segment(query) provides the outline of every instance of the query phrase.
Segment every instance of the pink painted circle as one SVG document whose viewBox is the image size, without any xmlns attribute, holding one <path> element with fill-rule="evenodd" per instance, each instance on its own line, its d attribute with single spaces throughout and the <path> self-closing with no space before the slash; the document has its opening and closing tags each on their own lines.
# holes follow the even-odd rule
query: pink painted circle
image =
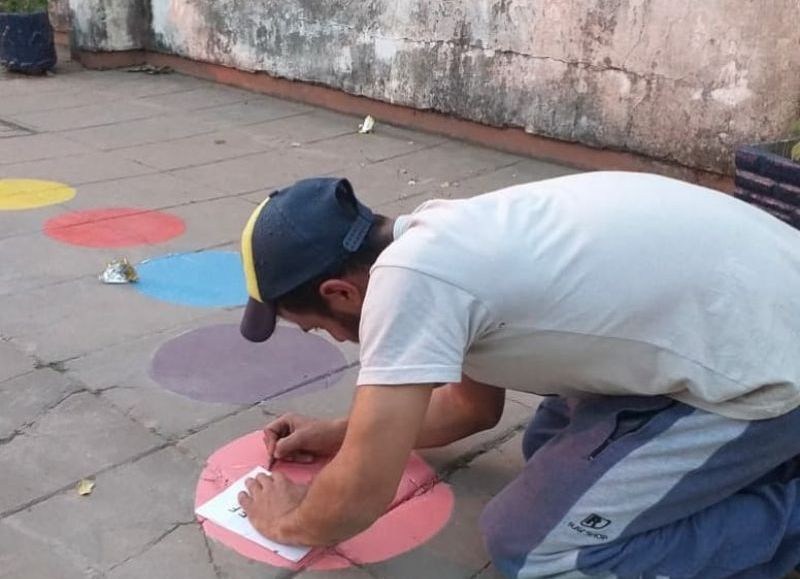
<svg viewBox="0 0 800 579">
<path fill-rule="evenodd" d="M 418 455 L 412 454 L 403 476 L 394 500 L 388 511 L 371 528 L 331 549 L 316 549 L 297 564 L 291 562 L 258 545 L 201 518 L 201 525 L 207 535 L 221 542 L 246 557 L 275 566 L 293 569 L 331 570 L 347 568 L 354 564 L 372 564 L 397 556 L 425 543 L 444 527 L 450 517 L 454 503 L 454 496 L 448 484 L 437 481 L 434 470 Z M 216 451 L 208 460 L 196 488 L 195 506 L 199 507 L 257 466 L 265 466 L 266 458 L 260 430 L 232 442 Z M 299 483 L 309 483 L 325 464 L 322 460 L 309 465 L 278 462 L 273 468 Z"/>
<path fill-rule="evenodd" d="M 44 230 L 47 235 L 62 242 L 79 246 L 101 248 L 115 248 L 160 243 L 181 235 L 185 230 L 185 224 L 180 218 L 166 213 L 142 209 L 122 208 L 103 208 L 69 213 L 53 218 L 46 222 Z"/>
</svg>

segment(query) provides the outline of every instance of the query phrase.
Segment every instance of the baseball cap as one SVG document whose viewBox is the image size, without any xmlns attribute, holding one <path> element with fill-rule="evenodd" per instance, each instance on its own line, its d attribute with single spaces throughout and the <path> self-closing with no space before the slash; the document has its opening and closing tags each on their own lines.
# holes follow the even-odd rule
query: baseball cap
<svg viewBox="0 0 800 579">
<path fill-rule="evenodd" d="M 258 206 L 250 217 L 242 233 L 242 261 L 249 298 L 241 324 L 241 334 L 250 341 L 261 342 L 269 338 L 274 330 L 277 316 L 275 300 L 315 277 L 340 266 L 348 256 L 361 248 L 375 220 L 373 212 L 358 201 L 348 180 L 341 178 L 314 178 L 303 180 L 273 193 Z"/>
</svg>

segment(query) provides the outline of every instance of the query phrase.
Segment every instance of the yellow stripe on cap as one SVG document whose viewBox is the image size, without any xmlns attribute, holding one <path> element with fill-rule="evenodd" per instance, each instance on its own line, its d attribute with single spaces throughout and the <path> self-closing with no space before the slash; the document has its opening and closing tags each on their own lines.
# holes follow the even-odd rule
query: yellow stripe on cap
<svg viewBox="0 0 800 579">
<path fill-rule="evenodd" d="M 270 198 L 267 198 L 253 211 L 242 233 L 241 247 L 242 253 L 243 268 L 248 292 L 249 296 L 261 302 L 263 302 L 259 288 L 256 273 L 253 253 L 252 240 L 253 231 L 257 220 Z"/>
</svg>

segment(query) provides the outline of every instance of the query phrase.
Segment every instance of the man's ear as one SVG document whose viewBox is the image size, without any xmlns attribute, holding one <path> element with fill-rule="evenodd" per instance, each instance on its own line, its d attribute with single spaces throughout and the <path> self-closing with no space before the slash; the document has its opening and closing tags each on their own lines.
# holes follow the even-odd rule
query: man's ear
<svg viewBox="0 0 800 579">
<path fill-rule="evenodd" d="M 320 285 L 319 290 L 320 295 L 332 310 L 347 313 L 355 313 L 359 312 L 363 299 L 360 289 L 353 283 L 345 279 L 337 278 L 333 278 L 325 281 Z"/>
</svg>

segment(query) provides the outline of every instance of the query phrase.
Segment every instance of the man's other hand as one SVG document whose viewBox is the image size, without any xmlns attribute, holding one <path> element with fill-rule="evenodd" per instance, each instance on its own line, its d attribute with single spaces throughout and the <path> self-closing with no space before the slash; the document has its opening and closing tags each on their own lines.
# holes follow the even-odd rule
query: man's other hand
<svg viewBox="0 0 800 579">
<path fill-rule="evenodd" d="M 344 438 L 347 426 L 347 421 L 343 419 L 335 420 L 323 420 L 295 414 L 285 414 L 267 425 L 264 429 L 264 442 L 270 462 L 274 460 L 281 460 L 308 463 L 321 456 L 326 457 L 334 455 L 339 449 Z"/>
</svg>

